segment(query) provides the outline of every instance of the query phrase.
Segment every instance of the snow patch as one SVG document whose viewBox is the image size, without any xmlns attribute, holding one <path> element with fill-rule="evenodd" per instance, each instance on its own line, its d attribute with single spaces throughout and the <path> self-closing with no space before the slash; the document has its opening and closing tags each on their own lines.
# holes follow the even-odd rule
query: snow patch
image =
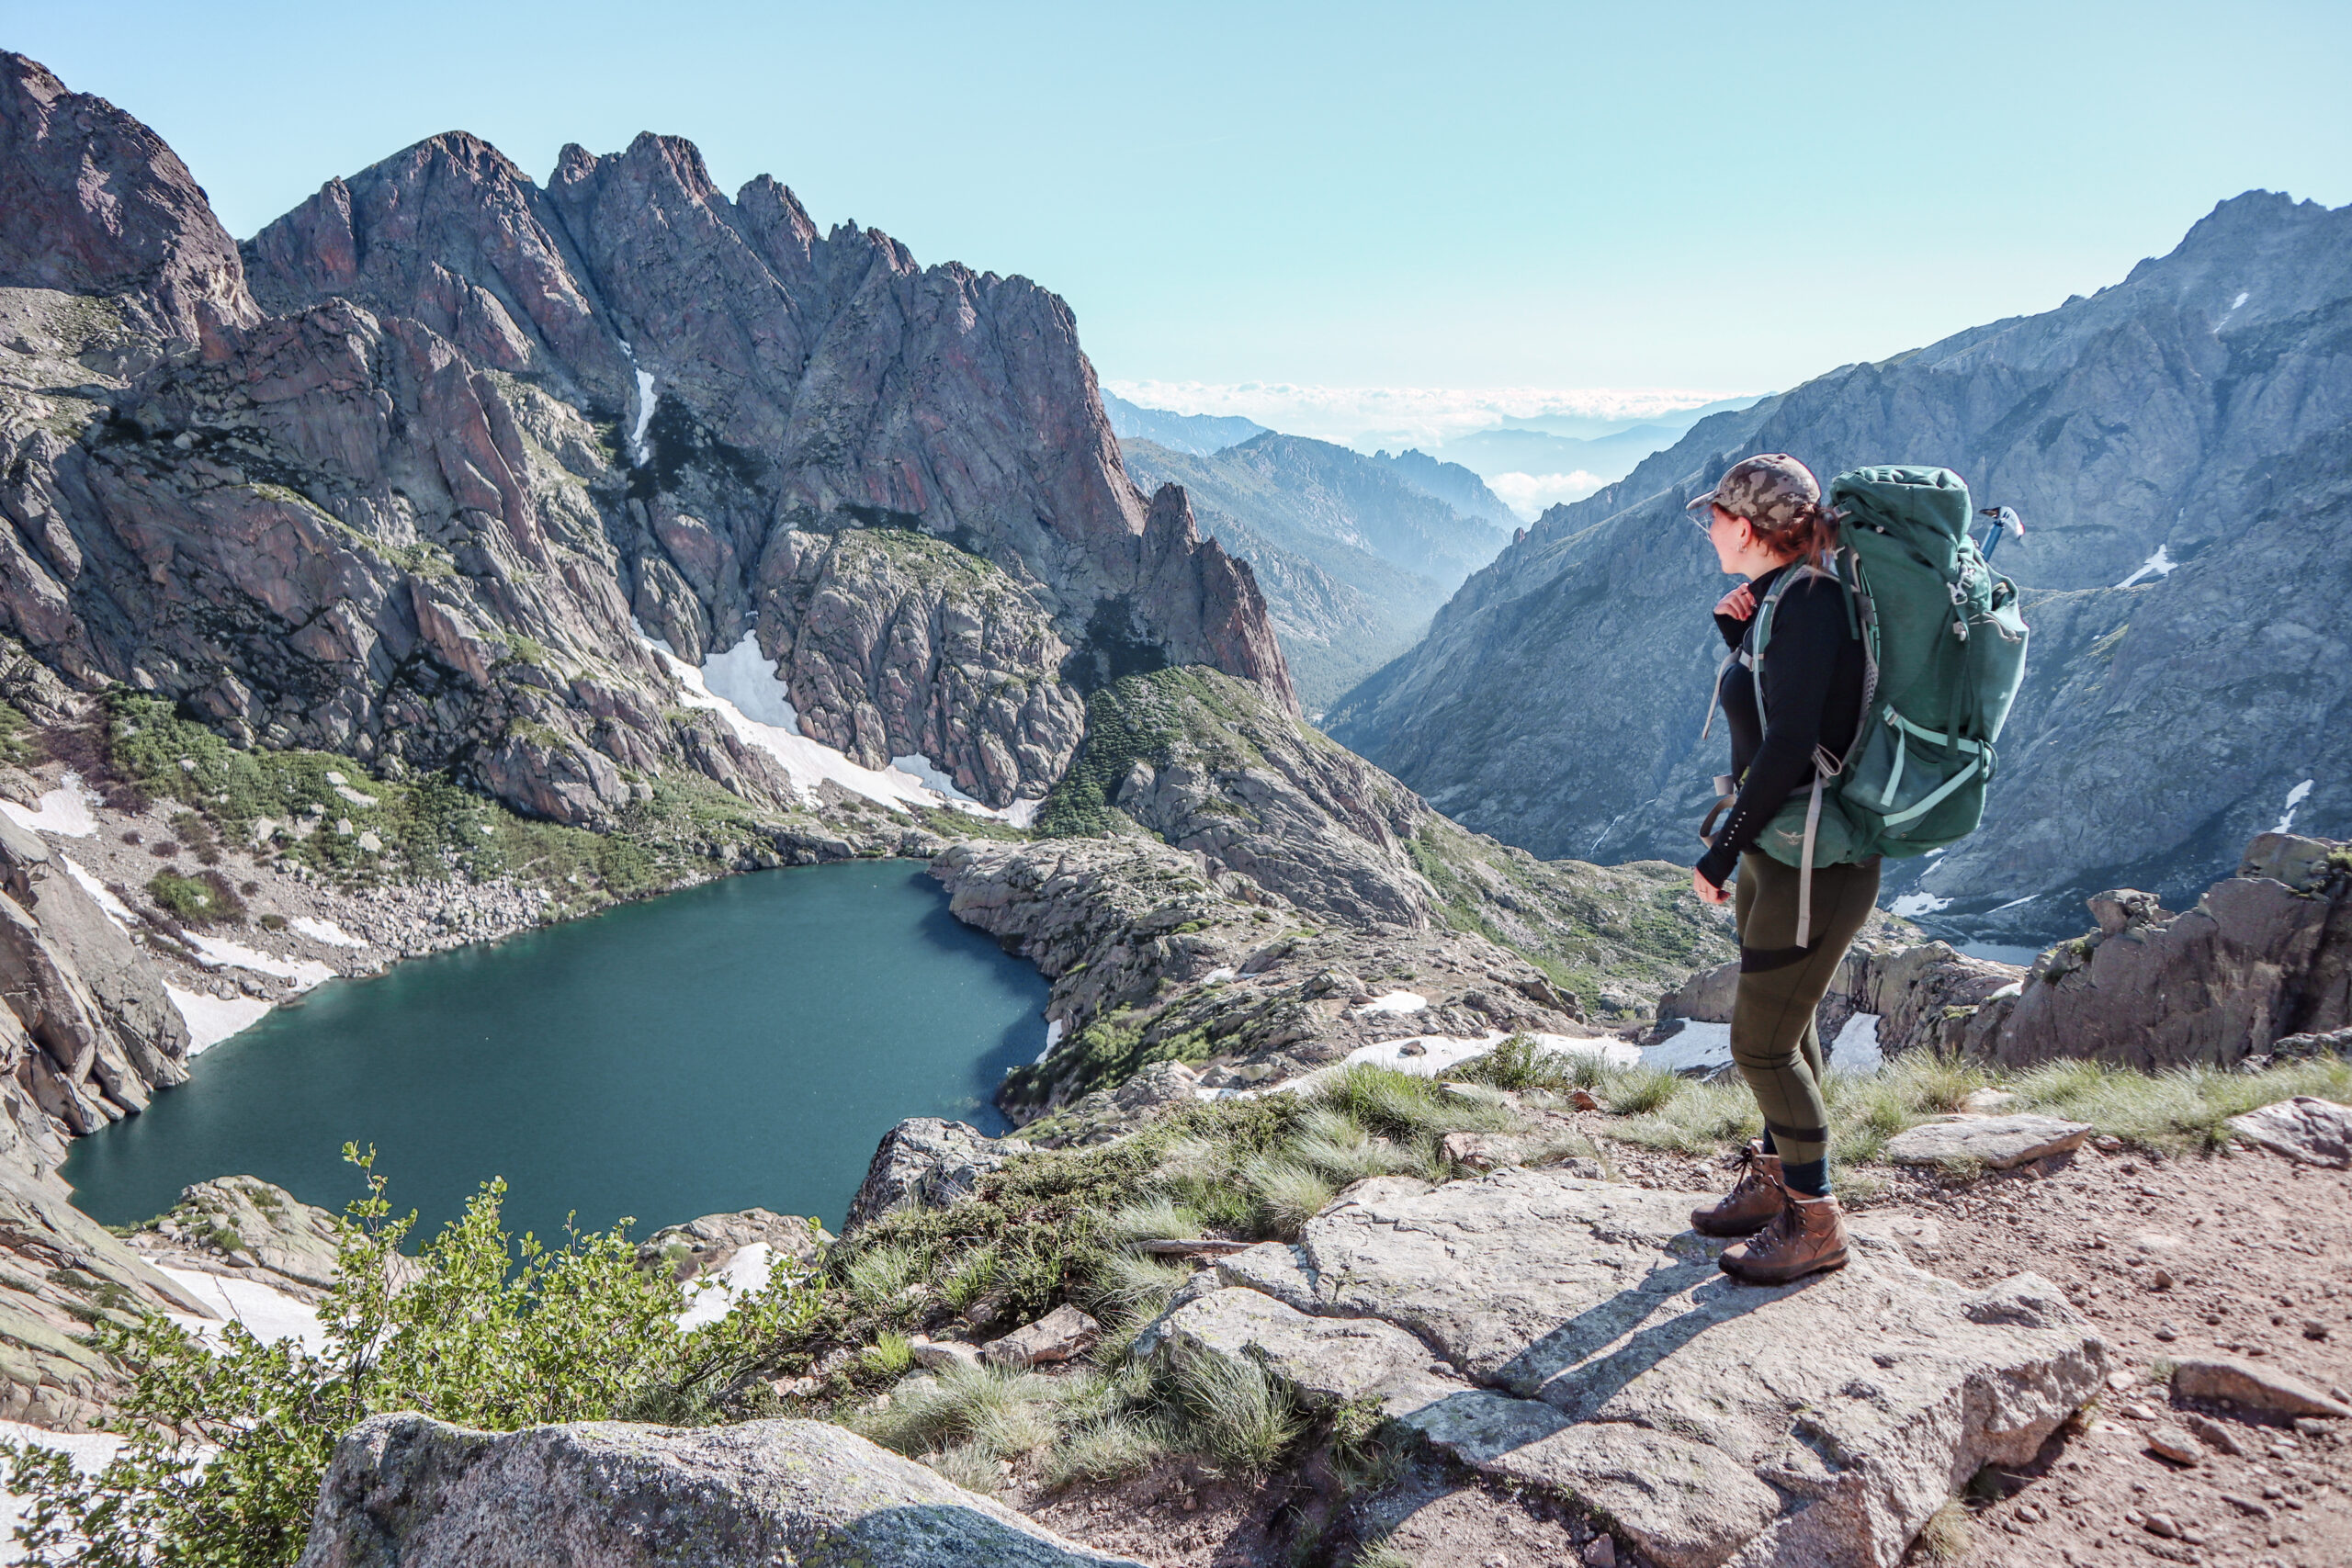
<svg viewBox="0 0 2352 1568">
<path fill-rule="evenodd" d="M 1985 912 L 1987 913 L 1999 912 L 2017 908 L 2032 901 L 2041 895 L 2030 894 L 2022 897 L 2011 900 Z"/>
<path fill-rule="evenodd" d="M 92 874 L 68 857 L 60 855 L 70 877 L 86 892 L 125 935 L 129 935 L 135 917 L 123 901 Z"/>
<path fill-rule="evenodd" d="M 1367 1044 L 1351 1051 L 1337 1064 L 1281 1087 L 1301 1088 L 1350 1065 L 1367 1063 L 1419 1077 L 1433 1077 L 1492 1050 L 1509 1037 L 1498 1030 L 1475 1039 L 1431 1034 Z M 1631 1066 L 1640 1059 L 1640 1051 L 1627 1043 L 1609 1037 L 1588 1038 L 1536 1033 L 1525 1036 L 1537 1050 L 1555 1055 L 1594 1058 L 1612 1066 Z"/>
<path fill-rule="evenodd" d="M 187 1023 L 191 1037 L 187 1055 L 192 1057 L 251 1026 L 270 1011 L 272 1004 L 263 999 L 242 997 L 224 998 L 183 989 L 166 983 L 165 992 Z"/>
<path fill-rule="evenodd" d="M 1063 1020 L 1048 1019 L 1044 1046 L 1032 1066 L 1042 1065 L 1056 1048 L 1064 1035 L 1065 1026 Z"/>
<path fill-rule="evenodd" d="M 2129 587 L 2152 575 L 2158 578 L 2166 577 L 2181 564 L 2171 560 L 2165 547 L 2161 547 L 2134 571 L 2116 585 L 2119 589 Z"/>
<path fill-rule="evenodd" d="M 1880 1015 L 1858 1012 L 1848 1019 L 1830 1045 L 1828 1070 L 1832 1073 L 1862 1077 L 1878 1071 L 1885 1064 L 1882 1044 Z"/>
<path fill-rule="evenodd" d="M 1709 1073 L 1732 1064 L 1729 1024 L 1687 1020 L 1677 1032 L 1660 1043 L 1638 1051 L 1639 1064 L 1681 1074 Z"/>
<path fill-rule="evenodd" d="M 95 835 L 98 827 L 90 807 L 98 798 L 75 773 L 64 773 L 60 788 L 44 793 L 34 808 L 28 808 L 16 802 L 0 798 L 0 811 L 21 827 L 65 837 L 89 837 Z"/>
<path fill-rule="evenodd" d="M 2233 313 L 2243 306 L 2250 297 L 2250 291 L 2240 291 L 2232 301 L 2229 310 Z"/>
<path fill-rule="evenodd" d="M 765 1289 L 773 1275 L 775 1258 L 772 1247 L 763 1242 L 752 1242 L 739 1249 L 721 1269 L 687 1285 L 688 1305 L 675 1319 L 681 1329 L 690 1330 L 722 1320 L 742 1297 Z"/>
<path fill-rule="evenodd" d="M 199 962 L 209 967 L 237 967 L 293 981 L 299 990 L 306 990 L 334 976 L 336 971 L 318 961 L 278 958 L 241 944 L 216 937 L 187 933 L 184 939 L 198 951 Z"/>
<path fill-rule="evenodd" d="M 1939 897 L 1931 893 L 1921 891 L 1899 896 L 1888 906 L 1890 912 L 1900 917 L 1913 919 L 1948 908 L 1952 902 L 1951 898 Z"/>
<path fill-rule="evenodd" d="M 1394 991 L 1378 997 L 1355 1010 L 1358 1017 L 1393 1014 L 1399 1015 L 1418 1012 L 1425 1010 L 1429 1004 L 1426 997 L 1408 991 Z"/>
<path fill-rule="evenodd" d="M 362 940 L 352 936 L 334 922 L 314 916 L 301 915 L 290 918 L 288 924 L 294 931 L 327 945 L 349 948 L 359 948 L 367 945 Z"/>
<path fill-rule="evenodd" d="M 862 767 L 839 751 L 798 734 L 797 716 L 791 716 L 789 726 L 753 718 L 736 701 L 714 692 L 707 674 L 716 668 L 723 683 L 738 691 L 746 688 L 743 674 L 749 660 L 764 671 L 772 692 L 765 695 L 763 711 L 790 714 L 789 703 L 749 636 L 734 649 L 713 658 L 701 670 L 684 662 L 661 639 L 646 637 L 645 642 L 684 689 L 680 699 L 684 705 L 716 713 L 744 743 L 764 750 L 782 765 L 795 787 L 810 791 L 826 779 L 897 812 L 906 813 L 910 806 L 936 804 L 932 795 L 917 779 L 894 770 L 883 772 Z"/>
<path fill-rule="evenodd" d="M 1238 978 L 1238 970 L 1231 966 L 1221 966 L 1212 970 L 1202 977 L 1204 983 L 1229 982 Z"/>
<path fill-rule="evenodd" d="M 265 1344 L 292 1338 L 311 1355 L 322 1354 L 326 1342 L 325 1330 L 313 1305 L 257 1281 L 225 1277 L 200 1271 L 159 1266 L 159 1271 L 222 1320 L 236 1319 Z M 217 1345 L 221 1324 L 180 1314 L 166 1314 L 173 1321 Z"/>
<path fill-rule="evenodd" d="M 118 1434 L 97 1432 L 77 1433 L 56 1432 L 14 1421 L 0 1421 L 0 1441 L 62 1451 L 70 1458 L 76 1472 L 85 1477 L 96 1474 L 118 1455 L 127 1438 Z M 24 1562 L 25 1548 L 16 1540 L 16 1529 L 25 1522 L 25 1498 L 0 1491 L 0 1564 Z"/>
<path fill-rule="evenodd" d="M 653 374 L 636 367 L 632 358 L 639 398 L 639 411 L 628 439 L 629 457 L 633 467 L 642 468 L 650 460 L 646 437 L 658 402 Z"/>
<path fill-rule="evenodd" d="M 2284 833 L 2290 831 L 2293 819 L 2301 802 L 2308 797 L 2314 786 L 2315 780 L 2306 779 L 2293 787 L 2286 797 L 2283 814 L 2272 830 L 2276 832 Z"/>
</svg>

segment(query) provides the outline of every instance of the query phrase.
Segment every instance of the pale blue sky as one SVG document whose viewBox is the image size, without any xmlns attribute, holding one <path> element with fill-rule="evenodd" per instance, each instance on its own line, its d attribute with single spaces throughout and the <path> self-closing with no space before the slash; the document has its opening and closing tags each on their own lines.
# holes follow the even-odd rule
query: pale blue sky
<svg viewBox="0 0 2352 1568">
<path fill-rule="evenodd" d="M 1396 388 L 1771 388 L 2112 283 L 2229 195 L 2263 186 L 2336 206 L 2352 199 L 2352 5 L 2240 4 L 1404 6 L 929 6 L 74 5 L 5 0 L 0 39 L 151 122 L 184 156 L 241 238 L 320 186 L 441 130 L 471 129 L 542 178 L 565 141 L 611 152 L 644 128 L 691 137 L 726 188 L 769 171 L 795 188 L 821 225 L 853 217 L 906 240 L 919 257 L 1029 275 L 1067 297 L 1102 375 L 1114 380 Z"/>
</svg>

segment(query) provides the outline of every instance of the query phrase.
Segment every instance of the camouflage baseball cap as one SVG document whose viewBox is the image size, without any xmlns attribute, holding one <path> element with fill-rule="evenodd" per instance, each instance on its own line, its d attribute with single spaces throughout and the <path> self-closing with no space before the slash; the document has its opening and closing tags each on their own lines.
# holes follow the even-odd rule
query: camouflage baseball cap
<svg viewBox="0 0 2352 1568">
<path fill-rule="evenodd" d="M 1797 523 L 1804 509 L 1820 502 L 1820 488 L 1814 475 L 1803 463 L 1788 454 L 1764 454 L 1747 457 L 1732 466 L 1714 489 L 1687 502 L 1686 510 L 1696 511 L 1712 503 L 1734 515 L 1748 519 L 1769 532 Z"/>
</svg>

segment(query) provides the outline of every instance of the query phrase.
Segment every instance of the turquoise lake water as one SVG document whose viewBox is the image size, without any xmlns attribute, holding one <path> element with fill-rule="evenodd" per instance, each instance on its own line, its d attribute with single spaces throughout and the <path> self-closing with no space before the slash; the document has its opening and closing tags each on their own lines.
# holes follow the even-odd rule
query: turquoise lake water
<svg viewBox="0 0 2352 1568">
<path fill-rule="evenodd" d="M 76 1142 L 63 1171 L 84 1210 L 106 1224 L 137 1223 L 169 1208 L 187 1183 L 230 1173 L 254 1174 L 334 1211 L 360 1192 L 359 1176 L 339 1157 L 345 1140 L 375 1145 L 396 1213 L 416 1208 L 428 1235 L 489 1176 L 506 1178 L 509 1230 L 558 1235 L 570 1211 L 585 1228 L 635 1216 L 635 1235 L 707 1213 L 758 1206 L 839 1224 L 880 1136 L 902 1117 L 940 1114 L 1005 1131 L 988 1098 L 1004 1072 L 1042 1049 L 1046 986 L 1035 970 L 949 915 L 945 897 L 917 863 L 888 860 L 739 875 L 492 945 L 405 962 L 377 978 L 329 982 L 197 1058 L 189 1084 L 160 1093 L 148 1111 Z"/>
</svg>

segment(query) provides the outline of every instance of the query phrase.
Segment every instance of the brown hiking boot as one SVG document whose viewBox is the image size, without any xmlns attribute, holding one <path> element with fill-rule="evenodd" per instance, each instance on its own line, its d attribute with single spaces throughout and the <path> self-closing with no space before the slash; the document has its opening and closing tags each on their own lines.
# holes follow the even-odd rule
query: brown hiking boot
<svg viewBox="0 0 2352 1568">
<path fill-rule="evenodd" d="M 1746 1284 L 1778 1285 L 1812 1274 L 1843 1268 L 1848 1260 L 1848 1231 L 1835 1196 L 1809 1199 L 1790 1193 L 1781 1213 L 1758 1236 L 1726 1248 L 1718 1260 L 1722 1270 Z"/>
<path fill-rule="evenodd" d="M 1715 1203 L 1691 1211 L 1691 1226 L 1702 1235 L 1719 1237 L 1747 1236 L 1763 1228 L 1783 1207 L 1782 1163 L 1779 1156 L 1764 1154 L 1760 1140 L 1751 1141 L 1741 1153 L 1742 1174 L 1734 1188 Z"/>
</svg>

